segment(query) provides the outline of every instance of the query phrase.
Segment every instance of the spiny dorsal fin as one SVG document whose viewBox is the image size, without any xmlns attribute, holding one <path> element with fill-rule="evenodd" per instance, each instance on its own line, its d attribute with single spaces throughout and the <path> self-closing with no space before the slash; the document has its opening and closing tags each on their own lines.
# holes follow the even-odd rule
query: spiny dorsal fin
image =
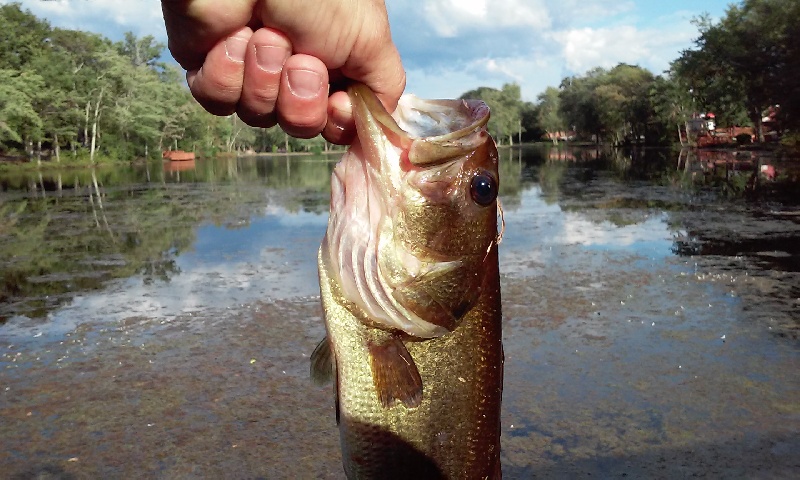
<svg viewBox="0 0 800 480">
<path fill-rule="evenodd" d="M 312 353 L 310 361 L 310 375 L 314 384 L 321 386 L 328 384 L 333 380 L 335 373 L 333 354 L 327 335 L 321 340 Z"/>
<path fill-rule="evenodd" d="M 383 408 L 389 408 L 395 401 L 399 401 L 409 408 L 415 408 L 421 404 L 423 390 L 421 377 L 412 357 L 403 343 L 398 337 L 393 335 L 385 342 L 369 342 L 368 346 L 369 350 L 374 385 Z"/>
</svg>

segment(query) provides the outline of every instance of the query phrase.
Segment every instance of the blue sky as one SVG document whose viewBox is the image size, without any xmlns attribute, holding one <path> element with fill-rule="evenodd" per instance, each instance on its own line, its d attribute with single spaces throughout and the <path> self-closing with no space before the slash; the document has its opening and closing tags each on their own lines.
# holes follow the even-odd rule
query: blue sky
<svg viewBox="0 0 800 480">
<path fill-rule="evenodd" d="M 387 0 L 392 33 L 404 61 L 408 77 L 408 92 L 427 98 L 452 98 L 480 86 L 499 87 L 508 82 L 521 84 L 523 99 L 533 101 L 548 86 L 557 86 L 565 76 L 580 74 L 596 66 L 610 68 L 620 62 L 640 65 L 659 75 L 685 49 L 690 47 L 698 34 L 690 19 L 706 12 L 715 20 L 723 15 L 730 1 L 724 0 L 464 0 Z M 125 2 L 117 0 L 21 0 L 22 5 L 39 17 L 47 19 L 53 26 L 97 32 L 113 39 L 121 39 L 125 31 L 133 31 L 137 36 L 152 35 L 165 44 L 166 40 L 159 0 L 134 0 Z"/>
</svg>

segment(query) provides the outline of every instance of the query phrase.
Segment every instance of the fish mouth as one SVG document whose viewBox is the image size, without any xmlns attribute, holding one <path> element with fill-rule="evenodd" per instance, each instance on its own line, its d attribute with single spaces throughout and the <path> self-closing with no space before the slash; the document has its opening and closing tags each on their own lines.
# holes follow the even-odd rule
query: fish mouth
<svg viewBox="0 0 800 480">
<path fill-rule="evenodd" d="M 428 167 L 440 165 L 450 160 L 467 154 L 487 139 L 483 128 L 489 120 L 489 108 L 484 102 L 475 100 L 422 100 L 412 95 L 403 95 L 394 115 L 389 114 L 373 91 L 368 87 L 360 83 L 353 83 L 347 89 L 353 108 L 359 138 L 377 138 L 382 133 L 393 146 L 407 153 L 403 156 L 415 167 Z"/>
</svg>

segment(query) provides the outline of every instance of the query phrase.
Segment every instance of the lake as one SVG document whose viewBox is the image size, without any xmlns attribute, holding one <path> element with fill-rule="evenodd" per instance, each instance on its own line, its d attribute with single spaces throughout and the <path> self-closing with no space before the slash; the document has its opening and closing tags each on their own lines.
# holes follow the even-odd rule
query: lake
<svg viewBox="0 0 800 480">
<path fill-rule="evenodd" d="M 343 478 L 331 388 L 313 386 L 308 377 L 310 354 L 323 335 L 315 255 L 326 226 L 333 155 L 231 158 L 42 173 L 0 173 L 0 470 L 13 478 Z M 501 150 L 501 197 L 506 227 L 500 250 L 506 358 L 502 429 L 502 459 L 505 478 L 687 478 L 788 478 L 800 468 L 800 212 L 798 162 L 740 152 L 605 151 L 537 146 Z"/>
</svg>

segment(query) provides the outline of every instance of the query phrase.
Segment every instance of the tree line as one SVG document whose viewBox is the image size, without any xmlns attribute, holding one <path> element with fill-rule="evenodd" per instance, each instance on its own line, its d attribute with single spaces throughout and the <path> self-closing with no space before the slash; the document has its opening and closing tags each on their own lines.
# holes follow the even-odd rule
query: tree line
<svg viewBox="0 0 800 480">
<path fill-rule="evenodd" d="M 779 135 L 790 132 L 797 143 L 800 124 L 800 29 L 796 26 L 800 13 L 800 3 L 796 0 L 745 0 L 741 4 L 729 6 L 723 18 L 714 24 L 707 14 L 693 20 L 700 33 L 692 48 L 683 51 L 666 72 L 656 75 L 639 66 L 620 64 L 610 69 L 595 68 L 583 74 L 564 78 L 558 87 L 551 86 L 538 96 L 536 102 L 521 102 L 518 85 L 509 84 L 500 89 L 482 87 L 466 93 L 464 97 L 483 98 L 492 108 L 491 132 L 503 143 L 512 143 L 516 134 L 522 141 L 540 139 L 543 133 L 552 140 L 574 137 L 612 143 L 639 142 L 664 145 L 678 142 L 690 119 L 697 114 L 713 111 L 720 126 L 753 126 L 760 141 L 764 141 L 763 117 L 772 112 Z"/>
<path fill-rule="evenodd" d="M 138 38 L 129 32 L 117 43 L 94 33 L 55 28 L 15 3 L 0 5 L 0 156 L 50 157 L 58 163 L 64 158 L 93 162 L 108 158 L 158 157 L 164 149 L 185 149 L 208 155 L 218 152 L 324 150 L 329 146 L 321 137 L 305 140 L 291 138 L 275 127 L 268 129 L 251 128 L 234 116 L 216 117 L 206 113 L 191 97 L 179 69 L 160 60 L 164 47 L 151 36 Z M 487 102 L 493 112 L 488 128 L 501 145 L 572 137 L 612 143 L 639 142 L 662 144 L 676 142 L 689 119 L 696 113 L 714 111 L 720 125 L 752 125 L 764 140 L 761 118 L 772 107 L 781 130 L 796 133 L 800 117 L 800 30 L 793 19 L 800 18 L 800 3 L 795 0 L 744 0 L 740 5 L 730 5 L 723 18 L 714 24 L 706 14 L 694 20 L 700 33 L 692 48 L 683 51 L 666 72 L 656 75 L 639 66 L 622 64 L 610 69 L 600 68 L 563 79 L 559 86 L 548 87 L 534 102 L 522 101 L 519 84 L 507 84 L 499 89 L 483 87 L 464 93 L 460 98 L 480 98 Z"/>
<path fill-rule="evenodd" d="M 288 137 L 277 128 L 257 129 L 247 126 L 234 116 L 216 117 L 208 114 L 195 102 L 185 85 L 182 72 L 176 67 L 159 60 L 165 47 L 150 36 L 139 38 L 127 32 L 121 42 L 115 42 L 94 33 L 52 27 L 16 3 L 0 5 L 0 154 L 33 157 L 43 152 L 57 162 L 76 158 L 94 163 L 109 158 L 159 157 L 164 149 L 186 149 L 206 154 L 253 150 L 265 151 L 322 149 L 326 147 L 322 139 L 301 140 Z"/>
</svg>

